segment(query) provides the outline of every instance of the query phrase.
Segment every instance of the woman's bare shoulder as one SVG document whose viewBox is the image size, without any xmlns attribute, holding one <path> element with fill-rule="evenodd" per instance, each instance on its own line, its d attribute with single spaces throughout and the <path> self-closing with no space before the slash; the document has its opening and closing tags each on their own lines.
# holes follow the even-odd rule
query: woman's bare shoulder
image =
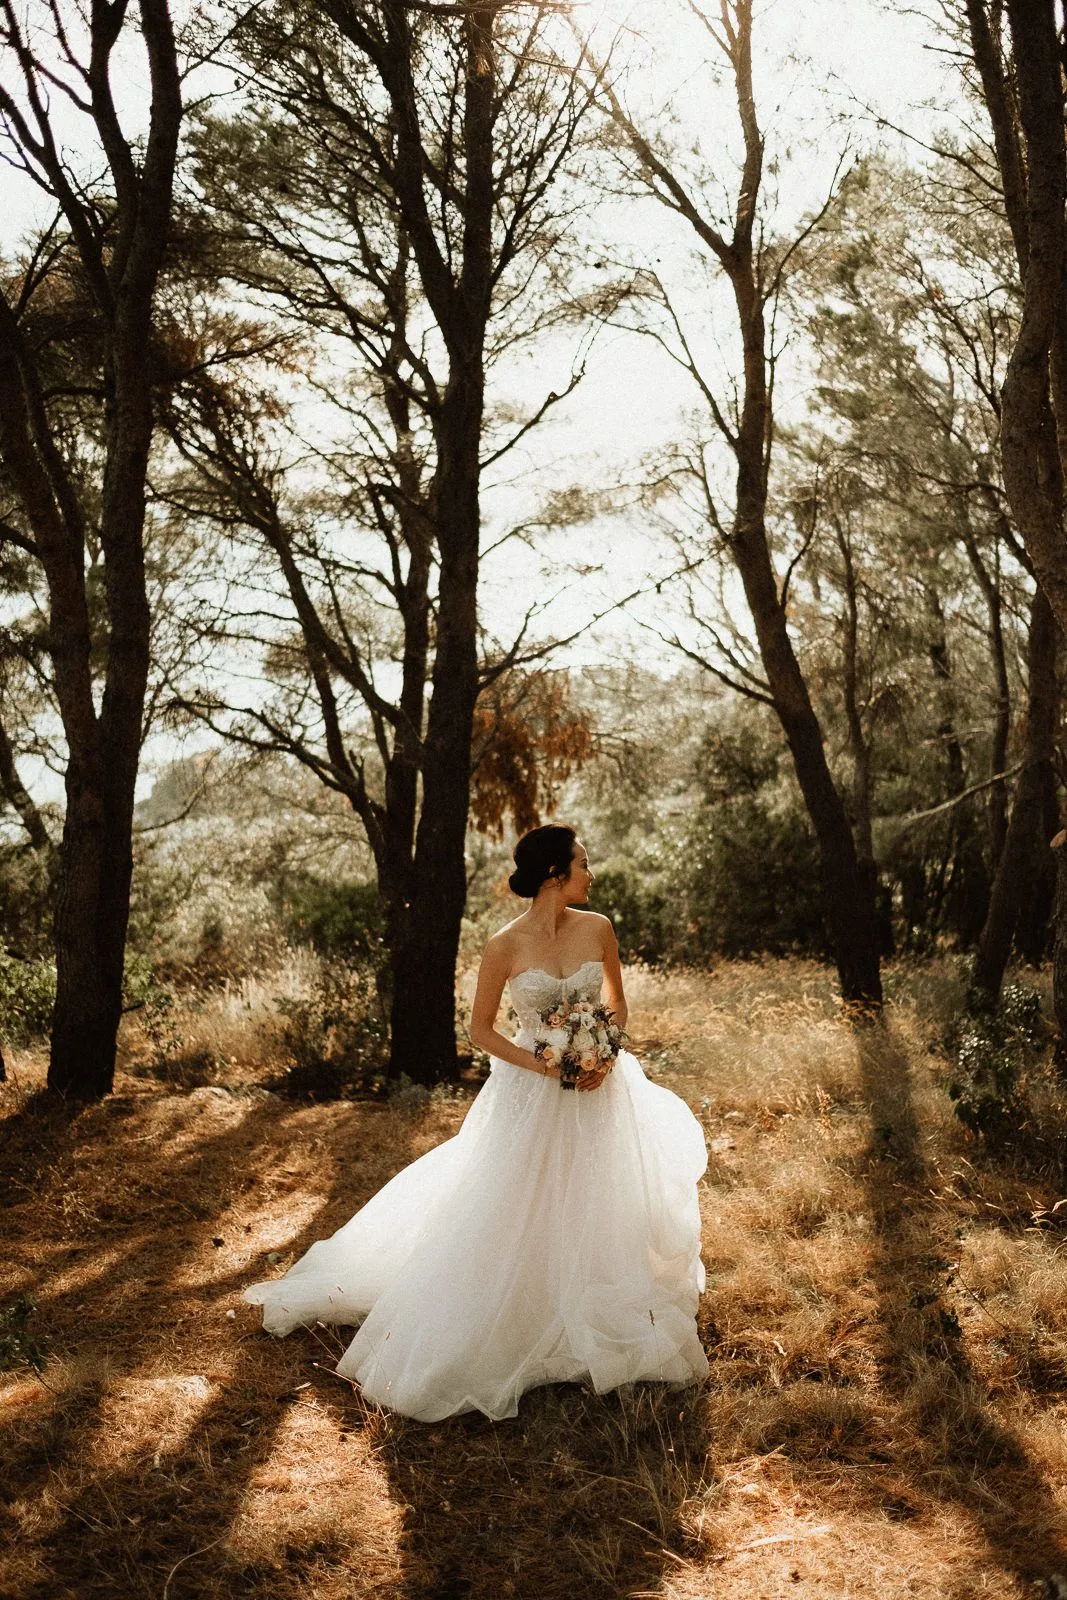
<svg viewBox="0 0 1067 1600">
<path fill-rule="evenodd" d="M 485 956 L 498 960 L 511 955 L 518 941 L 518 926 L 522 920 L 521 915 L 500 928 L 488 938 L 484 951 Z"/>
</svg>

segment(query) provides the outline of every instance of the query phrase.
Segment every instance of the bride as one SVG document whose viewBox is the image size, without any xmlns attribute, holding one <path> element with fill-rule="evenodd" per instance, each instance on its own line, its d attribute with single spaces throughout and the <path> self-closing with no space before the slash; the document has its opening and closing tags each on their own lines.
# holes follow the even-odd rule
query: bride
<svg viewBox="0 0 1067 1600">
<path fill-rule="evenodd" d="M 603 1000 L 624 1024 L 626 1008 L 617 944 L 609 919 L 584 910 L 593 878 L 585 849 L 571 827 L 552 825 L 533 829 L 518 842 L 510 887 L 532 905 L 489 940 L 482 959 L 470 1029 L 472 1042 L 492 1055 L 492 1070 L 457 1135 L 403 1169 L 334 1235 L 313 1245 L 282 1279 L 249 1287 L 244 1298 L 262 1306 L 264 1329 L 279 1336 L 316 1321 L 360 1326 L 336 1370 L 359 1383 L 366 1399 L 426 1422 L 474 1409 L 495 1420 L 515 1415 L 522 1393 L 535 1385 L 581 1380 L 600 1393 L 639 1379 L 691 1384 L 708 1371 L 694 1321 L 698 1295 L 704 1284 L 696 1184 L 707 1164 L 702 1128 L 679 1097 L 647 1080 L 636 1058 L 622 1050 L 611 1070 L 583 1073 L 576 1093 L 561 1092 L 558 1069 L 545 1064 L 533 1051 L 542 1014 L 569 999 Z M 497 1030 L 496 1019 L 506 984 L 521 1028 L 513 1039 Z"/>
</svg>

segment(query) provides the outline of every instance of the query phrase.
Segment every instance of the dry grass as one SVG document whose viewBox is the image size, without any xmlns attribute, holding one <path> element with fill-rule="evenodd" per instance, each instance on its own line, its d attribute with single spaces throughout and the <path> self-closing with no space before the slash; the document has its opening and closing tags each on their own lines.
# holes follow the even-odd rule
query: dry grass
<svg viewBox="0 0 1067 1600">
<path fill-rule="evenodd" d="M 633 1034 L 652 1071 L 703 1116 L 713 1154 L 702 1196 L 709 1284 L 700 1315 L 713 1370 L 707 1386 L 680 1394 L 648 1386 L 602 1399 L 569 1385 L 527 1395 L 517 1420 L 492 1426 L 475 1415 L 428 1427 L 371 1411 L 330 1371 L 341 1337 L 323 1329 L 278 1342 L 261 1336 L 239 1290 L 339 1224 L 393 1172 L 459 1126 L 463 1100 L 402 1111 L 366 1102 L 296 1107 L 254 1086 L 272 1047 L 272 982 L 221 998 L 180 1021 L 188 1038 L 215 1052 L 219 1082 L 180 1091 L 148 1075 L 134 1035 L 114 1099 L 71 1116 L 35 1098 L 42 1061 L 16 1055 L 16 1079 L 0 1090 L 0 1192 L 6 1237 L 0 1303 L 26 1289 L 39 1305 L 32 1326 L 51 1351 L 40 1377 L 25 1368 L 0 1377 L 0 1600 L 362 1600 L 373 1595 L 405 1600 L 658 1596 L 686 1600 L 1032 1597 L 1067 1571 L 1067 1241 L 1055 1222 L 1062 1172 L 984 1154 L 953 1119 L 931 1043 L 957 989 L 950 967 L 898 973 L 888 1027 L 852 1032 L 837 1016 L 825 972 L 797 961 L 725 967 L 709 976 L 633 974 Z M 1043 1091 L 1052 1116 L 1063 1111 L 1055 1085 Z"/>
</svg>

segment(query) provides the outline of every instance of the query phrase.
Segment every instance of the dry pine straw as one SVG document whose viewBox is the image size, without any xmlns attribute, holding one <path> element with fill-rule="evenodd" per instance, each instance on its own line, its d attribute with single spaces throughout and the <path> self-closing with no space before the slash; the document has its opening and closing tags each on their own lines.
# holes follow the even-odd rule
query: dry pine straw
<svg viewBox="0 0 1067 1600">
<path fill-rule="evenodd" d="M 330 1370 L 342 1339 L 325 1328 L 273 1342 L 238 1293 L 338 1225 L 397 1169 L 456 1129 L 466 1107 L 456 1101 L 403 1111 L 366 1103 L 298 1107 L 239 1082 L 181 1092 L 139 1074 L 133 1038 L 114 1099 L 71 1116 L 34 1099 L 44 1066 L 36 1056 L 15 1057 L 17 1079 L 0 1090 L 0 1196 L 5 1232 L 0 1301 L 25 1288 L 39 1304 L 33 1326 L 52 1351 L 40 1379 L 25 1369 L 0 1378 L 0 1600 L 184 1600 L 497 1596 L 803 1597 L 1052 1595 L 1067 1566 L 1067 1237 L 1031 1223 L 1060 1198 L 1063 1176 L 984 1155 L 953 1120 L 930 1041 L 950 984 L 902 979 L 887 1029 L 853 1033 L 834 1015 L 822 972 L 796 962 L 722 968 L 708 977 L 634 974 L 635 1036 L 652 1070 L 703 1116 L 713 1153 L 702 1201 L 709 1282 L 700 1317 L 713 1368 L 708 1385 L 679 1394 L 651 1386 L 602 1398 L 570 1385 L 527 1395 L 517 1419 L 493 1426 L 475 1415 L 428 1427 L 373 1412 Z"/>
</svg>

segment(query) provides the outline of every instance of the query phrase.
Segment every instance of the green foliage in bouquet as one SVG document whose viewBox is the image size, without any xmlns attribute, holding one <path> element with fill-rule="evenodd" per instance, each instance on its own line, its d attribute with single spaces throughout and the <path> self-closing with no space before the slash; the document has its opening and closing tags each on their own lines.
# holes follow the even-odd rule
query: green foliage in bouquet
<svg viewBox="0 0 1067 1600">
<path fill-rule="evenodd" d="M 1034 1063 L 1044 1035 L 1040 997 L 1036 990 L 1017 984 L 1004 986 L 997 1008 L 966 1017 L 954 1041 L 955 1063 L 947 1087 L 959 1121 L 991 1143 L 1004 1143 L 1017 1132 L 1026 1115 L 1026 1072 Z"/>
</svg>

